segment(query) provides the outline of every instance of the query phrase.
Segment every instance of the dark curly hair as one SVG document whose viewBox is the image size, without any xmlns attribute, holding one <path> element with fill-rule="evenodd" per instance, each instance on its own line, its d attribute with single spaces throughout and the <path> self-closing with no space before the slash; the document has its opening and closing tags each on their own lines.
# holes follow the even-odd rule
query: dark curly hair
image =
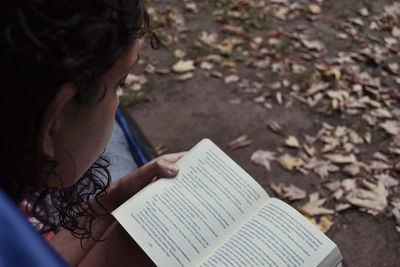
<svg viewBox="0 0 400 267">
<path fill-rule="evenodd" d="M 142 0 L 91 0 L 83 1 L 61 0 L 10 0 L 1 12 L 4 23 L 1 26 L 1 51 L 2 57 L 1 83 L 3 94 L 1 102 L 3 129 L 3 169 L 0 180 L 0 185 L 17 204 L 26 199 L 32 208 L 30 215 L 36 217 L 51 230 L 61 226 L 70 231 L 79 238 L 91 237 L 91 225 L 94 218 L 99 215 L 90 209 L 90 201 L 104 193 L 110 182 L 110 176 L 107 170 L 108 162 L 100 158 L 83 176 L 75 186 L 58 190 L 48 187 L 46 180 L 51 175 L 55 175 L 54 170 L 57 162 L 38 154 L 37 137 L 42 119 L 47 107 L 61 85 L 68 82 L 74 83 L 77 89 L 76 99 L 80 102 L 89 106 L 100 101 L 97 96 L 104 94 L 106 90 L 102 76 L 110 69 L 120 56 L 130 48 L 134 42 L 147 33 L 151 33 L 153 48 L 158 40 L 149 28 L 149 18 Z M 45 169 L 50 170 L 43 174 Z M 109 214 L 105 209 L 104 214 Z"/>
</svg>

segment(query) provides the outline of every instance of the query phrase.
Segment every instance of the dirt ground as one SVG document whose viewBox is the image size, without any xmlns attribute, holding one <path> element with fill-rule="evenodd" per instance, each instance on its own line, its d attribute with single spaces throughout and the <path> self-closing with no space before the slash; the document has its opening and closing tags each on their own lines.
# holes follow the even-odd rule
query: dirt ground
<svg viewBox="0 0 400 267">
<path fill-rule="evenodd" d="M 152 101 L 143 101 L 128 109 L 154 146 L 162 145 L 172 152 L 187 150 L 203 138 L 210 138 L 261 184 L 271 196 L 277 196 L 270 188 L 270 183 L 292 183 L 310 193 L 317 191 L 325 192 L 321 186 L 321 178 L 311 172 L 305 175 L 297 171 L 287 171 L 276 162 L 272 162 L 271 171 L 267 171 L 264 167 L 254 164 L 250 159 L 253 152 L 258 149 L 293 152 L 293 149 L 282 147 L 282 137 L 268 129 L 267 124 L 274 121 L 279 123 L 286 132 L 300 137 L 304 134 L 315 135 L 321 127 L 321 122 L 327 122 L 333 125 L 344 125 L 361 131 L 366 128 L 366 123 L 357 116 L 350 116 L 340 112 L 329 114 L 321 113 L 292 97 L 287 90 L 283 90 L 284 105 L 273 104 L 272 110 L 253 102 L 254 97 L 273 89 L 263 87 L 262 92 L 252 93 L 241 91 L 236 84 L 226 84 L 223 79 L 211 76 L 206 72 L 196 68 L 193 78 L 181 82 L 175 81 L 172 74 L 165 75 L 147 74 L 149 80 L 147 87 Z M 335 216 L 335 223 L 326 234 L 338 245 L 348 266 L 400 266 L 400 233 L 396 232 L 396 223 L 394 218 L 383 212 L 375 216 L 360 211 L 355 206 Z M 162 1 L 163 4 L 151 1 L 150 6 L 160 8 L 170 5 L 182 12 L 186 20 L 186 39 L 166 48 L 155 51 L 146 48 L 142 53 L 143 65 L 136 68 L 135 73 L 144 73 L 144 64 L 150 61 L 161 67 L 170 66 L 178 60 L 172 56 L 175 48 L 186 49 L 189 59 L 207 52 L 193 48 L 193 42 L 202 30 L 217 32 L 222 28 L 211 15 L 217 1 L 195 1 L 200 13 L 194 14 L 184 11 L 183 1 Z M 339 51 L 347 49 L 349 41 L 336 40 L 332 36 L 332 29 L 319 20 L 311 21 L 300 15 L 298 18 L 290 21 L 271 20 L 265 29 L 256 29 L 249 32 L 248 36 L 266 36 L 267 32 L 280 27 L 291 30 L 300 23 L 312 28 L 312 32 L 321 35 L 322 40 L 327 39 L 327 55 L 334 55 Z M 347 11 L 351 12 L 360 3 L 372 4 L 371 10 L 378 12 L 381 8 L 381 4 L 392 1 L 379 1 L 379 5 L 368 1 L 326 1 L 321 5 L 325 11 L 324 16 L 330 16 L 334 19 L 344 19 Z M 361 159 L 369 159 L 373 153 L 387 146 L 391 139 L 383 131 L 373 130 L 371 144 L 362 147 L 359 155 Z M 268 69 L 262 70 L 253 70 L 238 64 L 236 70 L 240 77 L 259 80 L 269 84 L 280 79 Z M 252 145 L 235 150 L 228 149 L 227 143 L 244 134 L 253 141 Z M 346 175 L 335 171 L 329 178 L 344 179 Z M 296 56 L 296 51 L 283 51 L 282 56 Z M 240 99 L 240 104 L 231 104 L 231 99 Z M 304 202 L 290 202 L 294 206 Z M 297 1 L 305 5 L 309 1 Z M 313 65 L 309 62 L 305 62 L 308 67 Z M 389 82 L 389 86 L 395 86 L 399 87 Z"/>
</svg>

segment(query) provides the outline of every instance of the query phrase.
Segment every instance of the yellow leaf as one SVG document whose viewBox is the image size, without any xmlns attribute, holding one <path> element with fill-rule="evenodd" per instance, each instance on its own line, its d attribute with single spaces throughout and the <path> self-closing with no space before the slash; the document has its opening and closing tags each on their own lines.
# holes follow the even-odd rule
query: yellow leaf
<svg viewBox="0 0 400 267">
<path fill-rule="evenodd" d="M 301 159 L 297 158 L 285 153 L 286 154 L 281 155 L 277 160 L 280 165 L 284 168 L 291 171 L 292 170 L 296 167 L 301 166 L 303 162 L 302 161 Z"/>
<path fill-rule="evenodd" d="M 219 44 L 214 45 L 213 47 L 218 50 L 222 54 L 227 55 L 231 54 L 234 47 L 234 39 L 230 37 L 226 38 Z"/>
<path fill-rule="evenodd" d="M 311 13 L 315 15 L 317 15 L 321 13 L 321 9 L 320 6 L 319 6 L 315 4 L 310 4 L 308 7 L 308 8 L 310 12 Z"/>
<path fill-rule="evenodd" d="M 191 71 L 195 69 L 194 65 L 194 61 L 192 60 L 180 60 L 172 66 L 172 70 L 175 72 L 180 73 Z"/>
</svg>

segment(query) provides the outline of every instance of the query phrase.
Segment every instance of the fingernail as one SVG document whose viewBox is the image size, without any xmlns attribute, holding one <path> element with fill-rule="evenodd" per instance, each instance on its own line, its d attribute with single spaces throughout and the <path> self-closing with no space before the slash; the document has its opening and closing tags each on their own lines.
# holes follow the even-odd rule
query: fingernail
<svg viewBox="0 0 400 267">
<path fill-rule="evenodd" d="M 177 173 L 178 172 L 178 168 L 176 166 L 172 165 L 171 164 L 168 168 L 169 175 L 170 173 L 172 175 Z"/>
</svg>

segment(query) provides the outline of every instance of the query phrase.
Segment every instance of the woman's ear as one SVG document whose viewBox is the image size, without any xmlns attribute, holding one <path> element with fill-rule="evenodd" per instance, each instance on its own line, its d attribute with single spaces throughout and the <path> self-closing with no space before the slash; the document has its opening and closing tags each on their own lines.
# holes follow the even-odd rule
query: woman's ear
<svg viewBox="0 0 400 267">
<path fill-rule="evenodd" d="M 71 83 L 66 83 L 61 86 L 57 93 L 51 101 L 46 110 L 41 123 L 41 126 L 38 137 L 38 147 L 39 153 L 46 157 L 53 158 L 55 155 L 55 139 L 57 132 L 60 128 L 62 121 L 62 115 L 63 111 L 66 107 L 68 102 L 75 96 L 76 92 L 76 87 Z"/>
</svg>

